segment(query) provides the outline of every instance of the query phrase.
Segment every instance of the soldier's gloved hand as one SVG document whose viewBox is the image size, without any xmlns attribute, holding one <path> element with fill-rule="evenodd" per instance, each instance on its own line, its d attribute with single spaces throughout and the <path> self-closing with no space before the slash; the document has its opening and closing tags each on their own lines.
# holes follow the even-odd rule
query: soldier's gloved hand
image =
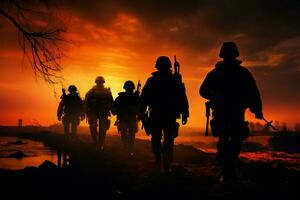
<svg viewBox="0 0 300 200">
<path fill-rule="evenodd" d="M 185 125 L 187 122 L 188 121 L 186 116 L 182 116 L 182 125 Z"/>
<path fill-rule="evenodd" d="M 263 114 L 260 110 L 260 112 L 256 112 L 255 114 L 255 118 L 258 119 L 263 119 L 264 117 L 263 118 Z"/>
<path fill-rule="evenodd" d="M 61 121 L 61 116 L 57 116 L 58 121 Z"/>
</svg>

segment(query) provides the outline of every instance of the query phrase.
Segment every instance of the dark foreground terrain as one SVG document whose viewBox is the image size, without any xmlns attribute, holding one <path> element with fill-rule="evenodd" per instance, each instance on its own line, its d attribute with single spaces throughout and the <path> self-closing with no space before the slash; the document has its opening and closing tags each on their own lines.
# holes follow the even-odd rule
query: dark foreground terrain
<svg viewBox="0 0 300 200">
<path fill-rule="evenodd" d="M 64 143 L 63 135 L 46 132 L 41 133 L 13 133 L 18 137 L 40 141 L 52 148 L 68 154 L 70 157 L 66 166 L 59 168 L 53 163 L 46 161 L 38 167 L 27 167 L 22 170 L 0 170 L 0 183 L 1 199 L 14 199 L 18 197 L 25 199 L 129 199 L 241 199 L 299 199 L 300 172 L 289 169 L 282 165 L 274 167 L 266 163 L 260 162 L 238 162 L 239 181 L 223 185 L 219 183 L 219 170 L 215 162 L 215 154 L 207 154 L 196 149 L 191 146 L 179 145 L 175 146 L 175 160 L 172 172 L 166 174 L 153 169 L 154 162 L 149 141 L 136 141 L 135 156 L 125 156 L 120 143 L 120 138 L 116 136 L 107 138 L 107 147 L 102 153 L 94 147 L 87 136 L 82 136 L 77 140 L 70 143 Z"/>
</svg>

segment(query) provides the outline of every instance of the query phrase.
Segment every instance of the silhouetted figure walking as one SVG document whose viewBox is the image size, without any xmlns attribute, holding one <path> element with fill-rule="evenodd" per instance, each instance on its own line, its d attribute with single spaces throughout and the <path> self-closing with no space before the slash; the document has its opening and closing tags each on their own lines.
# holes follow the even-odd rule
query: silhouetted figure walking
<svg viewBox="0 0 300 200">
<path fill-rule="evenodd" d="M 241 61 L 236 59 L 240 54 L 234 42 L 225 42 L 222 47 L 219 56 L 224 60 L 217 63 L 212 71 L 208 73 L 200 88 L 200 95 L 210 101 L 209 105 L 210 105 L 213 111 L 213 118 L 210 122 L 212 134 L 216 137 L 219 137 L 217 148 L 217 158 L 222 170 L 222 175 L 221 180 L 226 181 L 236 177 L 235 167 L 235 163 L 240 153 L 241 149 L 242 141 L 246 139 L 249 135 L 249 131 L 248 124 L 245 120 L 244 114 L 246 109 L 250 108 L 251 113 L 255 113 L 255 117 L 259 119 L 263 118 L 261 97 L 255 81 L 251 74 L 245 67 L 241 66 Z"/>
<path fill-rule="evenodd" d="M 77 133 L 77 128 L 80 122 L 80 118 L 82 120 L 84 119 L 83 108 L 83 101 L 80 96 L 79 97 L 78 91 L 75 85 L 70 85 L 68 89 L 69 93 L 70 94 L 65 94 L 65 90 L 63 88 L 63 94 L 57 110 L 57 117 L 59 121 L 63 120 L 62 121 L 64 129 L 64 133 L 67 139 L 71 138 L 74 139 Z M 71 127 L 71 134 L 70 131 L 70 125 Z"/>
<path fill-rule="evenodd" d="M 110 88 L 105 88 L 104 85 L 105 81 L 103 77 L 99 75 L 95 81 L 96 85 L 91 89 L 87 93 L 85 97 L 86 114 L 87 114 L 90 131 L 93 140 L 96 145 L 103 151 L 105 141 L 106 133 L 110 126 L 110 120 L 113 98 L 111 93 Z M 96 130 L 99 125 L 99 131 Z"/>
<path fill-rule="evenodd" d="M 148 79 L 142 91 L 140 98 L 140 118 L 141 118 L 147 135 L 151 135 L 152 150 L 155 156 L 156 161 L 156 165 L 160 170 L 162 155 L 163 157 L 163 166 L 165 171 L 169 171 L 173 160 L 173 152 L 174 140 L 178 135 L 179 125 L 176 121 L 177 118 L 182 117 L 182 123 L 183 125 L 187 123 L 187 119 L 189 115 L 188 104 L 184 85 L 181 81 L 181 77 L 179 73 L 180 72 L 172 74 L 172 67 L 170 59 L 166 56 L 162 56 L 157 59 L 155 67 L 158 71 L 152 73 L 152 77 Z M 175 64 L 179 69 L 179 63 L 177 62 Z M 161 140 L 163 136 L 163 145 Z"/>
<path fill-rule="evenodd" d="M 118 131 L 121 135 L 122 142 L 125 150 L 128 154 L 133 155 L 133 147 L 135 139 L 135 136 L 138 130 L 138 109 L 139 89 L 137 89 L 134 93 L 135 86 L 133 82 L 131 81 L 126 81 L 123 87 L 125 90 L 125 92 L 120 92 L 118 97 L 115 99 L 114 104 L 114 111 L 117 116 L 117 120 L 116 123 L 118 130 Z M 138 84 L 138 88 L 140 87 Z"/>
</svg>

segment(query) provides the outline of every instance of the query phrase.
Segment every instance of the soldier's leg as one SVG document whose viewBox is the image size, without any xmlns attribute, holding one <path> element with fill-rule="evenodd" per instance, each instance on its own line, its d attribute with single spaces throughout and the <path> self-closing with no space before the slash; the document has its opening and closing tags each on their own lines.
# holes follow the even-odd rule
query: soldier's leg
<svg viewBox="0 0 300 200">
<path fill-rule="evenodd" d="M 122 143 L 125 151 L 128 151 L 128 133 L 127 129 L 123 129 L 120 131 Z"/>
<path fill-rule="evenodd" d="M 128 147 L 129 153 L 133 154 L 134 149 L 133 146 L 134 148 L 135 137 L 138 130 L 138 125 L 136 121 L 134 121 L 136 120 L 132 121 L 129 127 L 129 129 L 128 134 L 129 132 L 128 139 Z"/>
<path fill-rule="evenodd" d="M 163 151 L 163 163 L 164 169 L 165 171 L 169 171 L 173 160 L 173 156 L 174 140 L 174 127 L 171 127 L 174 125 L 170 125 L 164 129 L 164 134 Z"/>
<path fill-rule="evenodd" d="M 232 146 L 231 150 L 231 154 L 234 161 L 235 160 L 239 157 L 241 151 L 242 145 L 242 140 L 239 138 L 233 137 L 231 141 Z"/>
<path fill-rule="evenodd" d="M 94 143 L 95 144 L 97 144 L 97 116 L 93 114 L 89 114 L 88 116 L 88 120 L 91 136 Z"/>
<path fill-rule="evenodd" d="M 67 165 L 67 155 L 64 151 L 62 154 L 63 160 L 62 166 L 64 169 Z"/>
<path fill-rule="evenodd" d="M 61 150 L 57 150 L 57 164 L 58 168 L 62 168 L 62 161 L 61 163 L 62 157 L 62 151 Z"/>
<path fill-rule="evenodd" d="M 79 119 L 73 119 L 71 123 L 71 138 L 74 139 L 76 138 L 77 134 L 77 128 L 79 124 Z"/>
<path fill-rule="evenodd" d="M 230 148 L 230 138 L 226 136 L 220 136 L 217 145 L 217 159 L 218 163 L 221 168 L 222 172 L 222 176 L 225 178 L 227 178 L 229 174 L 227 173 L 229 173 L 228 156 Z"/>
<path fill-rule="evenodd" d="M 121 136 L 121 140 L 124 150 L 127 151 L 128 149 L 128 128 L 125 122 L 123 121 L 119 121 L 118 125 L 117 129 L 118 127 L 118 132 L 119 132 Z"/>
<path fill-rule="evenodd" d="M 231 140 L 230 147 L 230 151 L 228 153 L 228 164 L 229 170 L 228 168 L 231 177 L 234 178 L 236 177 L 236 163 L 238 158 L 241 151 L 242 144 L 242 140 L 238 137 L 232 137 Z"/>
<path fill-rule="evenodd" d="M 100 117 L 99 120 L 99 137 L 98 144 L 101 149 L 101 151 L 104 147 L 105 142 L 106 134 L 109 124 L 109 119 L 106 117 Z"/>
<path fill-rule="evenodd" d="M 64 135 L 66 140 L 70 140 L 69 139 L 70 131 L 69 133 L 70 129 L 70 122 L 67 117 L 64 116 L 62 120 L 64 129 Z"/>
<path fill-rule="evenodd" d="M 155 161 L 157 166 L 159 167 L 161 163 L 162 146 L 161 140 L 162 138 L 162 129 L 160 128 L 158 128 L 151 134 L 152 138 L 151 136 L 152 152 L 154 153 L 155 157 Z"/>
</svg>

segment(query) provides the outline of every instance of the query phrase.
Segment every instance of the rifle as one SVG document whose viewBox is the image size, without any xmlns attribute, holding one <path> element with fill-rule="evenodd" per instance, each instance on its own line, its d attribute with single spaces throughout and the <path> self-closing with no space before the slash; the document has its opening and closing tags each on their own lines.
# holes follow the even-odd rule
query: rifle
<svg viewBox="0 0 300 200">
<path fill-rule="evenodd" d="M 177 84 L 180 89 L 180 92 L 178 102 L 179 105 L 178 106 L 176 109 L 176 118 L 179 119 L 181 115 L 186 115 L 187 118 L 188 116 L 188 109 L 186 108 L 186 104 L 188 107 L 188 101 L 185 93 L 186 89 L 185 90 L 185 85 L 182 80 L 182 76 L 180 73 L 180 63 L 177 61 L 176 56 L 175 54 L 174 56 L 174 72 L 173 76 Z"/>
<path fill-rule="evenodd" d="M 266 124 L 265 128 L 268 129 L 266 128 L 270 127 L 274 130 L 277 130 L 276 127 L 275 128 L 272 124 L 273 121 L 272 120 L 270 121 L 266 120 L 263 116 L 263 120 L 267 123 Z"/>
<path fill-rule="evenodd" d="M 140 80 L 138 80 L 137 87 L 135 93 L 136 94 L 140 95 L 138 94 L 140 94 L 141 86 Z"/>
<path fill-rule="evenodd" d="M 174 77 L 179 80 L 182 84 L 182 75 L 180 73 L 180 63 L 177 61 L 176 56 L 175 54 L 174 56 Z"/>
<path fill-rule="evenodd" d="M 66 96 L 66 92 L 65 88 L 62 88 L 62 94 L 61 99 L 64 100 L 67 95 Z"/>
</svg>

